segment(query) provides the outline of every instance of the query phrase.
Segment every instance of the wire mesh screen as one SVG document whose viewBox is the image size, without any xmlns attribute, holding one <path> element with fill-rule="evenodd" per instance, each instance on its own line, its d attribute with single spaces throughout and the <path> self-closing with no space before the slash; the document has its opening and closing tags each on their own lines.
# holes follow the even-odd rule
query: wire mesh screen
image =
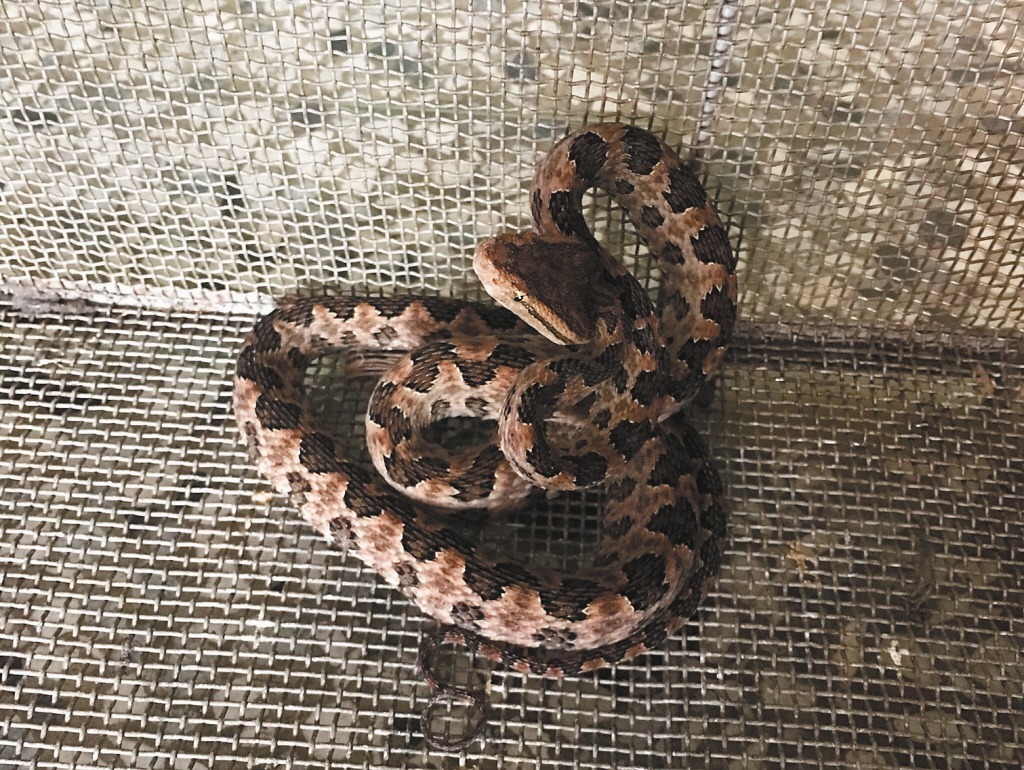
<svg viewBox="0 0 1024 770">
<path fill-rule="evenodd" d="M 193 0 L 5 0 L 0 6 L 0 680 L 0 767 L 81 767 L 1008 768 L 1024 766 L 1024 592 L 1021 573 L 1024 496 L 1024 193 L 1024 10 L 1016 3 L 917 2 L 733 3 L 475 0 L 378 3 Z M 742 324 L 714 402 L 694 415 L 726 480 L 731 529 L 721 576 L 698 615 L 660 650 L 601 673 L 557 681 L 522 677 L 459 653 L 441 661 L 452 679 L 486 689 L 493 707 L 484 735 L 459 756 L 426 746 L 418 721 L 430 694 L 416 671 L 417 648 L 432 624 L 370 571 L 326 548 L 252 469 L 230 415 L 231 370 L 243 335 L 274 297 L 322 292 L 482 295 L 469 266 L 478 239 L 528 224 L 527 186 L 539 156 L 569 129 L 608 118 L 644 125 L 693 156 L 723 212 L 740 259 Z M 580 559 L 596 540 L 598 498 L 580 493 L 480 527 L 481 535 L 557 565 Z M 366 384 L 342 389 L 345 361 L 326 360 L 313 378 L 318 405 L 357 446 Z M 599 196 L 588 203 L 595 230 L 653 290 L 658 277 L 617 211 Z M 464 713 L 437 715 L 456 732 Z"/>
</svg>

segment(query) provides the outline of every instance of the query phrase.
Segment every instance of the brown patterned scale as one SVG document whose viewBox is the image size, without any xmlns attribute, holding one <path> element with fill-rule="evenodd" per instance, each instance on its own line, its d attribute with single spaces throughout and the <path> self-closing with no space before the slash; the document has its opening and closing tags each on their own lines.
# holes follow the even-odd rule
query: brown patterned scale
<svg viewBox="0 0 1024 770">
<path fill-rule="evenodd" d="M 647 131 L 619 124 L 603 124 L 579 130 L 556 145 L 538 168 L 531 197 L 535 231 L 483 241 L 473 264 L 490 295 L 515 313 L 467 301 L 409 297 L 374 299 L 333 298 L 292 300 L 258 322 L 240 354 L 235 381 L 234 410 L 263 474 L 292 499 L 308 522 L 329 539 L 353 553 L 449 630 L 446 634 L 522 671 L 555 676 L 591 670 L 650 649 L 687 621 L 718 568 L 725 525 L 720 483 L 697 433 L 676 413 L 718 368 L 735 321 L 735 262 L 723 227 L 703 188 L 672 151 Z M 567 489 L 598 484 L 605 486 L 601 539 L 591 568 L 570 574 L 544 569 L 469 540 L 433 506 L 520 506 L 536 487 Z M 377 386 L 367 412 L 368 443 L 379 474 L 343 455 L 338 442 L 319 428 L 303 387 L 303 373 L 312 359 L 330 350 L 389 351 L 403 354 Z M 594 240 L 582 216 L 582 196 L 591 186 L 605 189 L 624 208 L 659 262 L 662 280 L 657 307 L 629 273 Z M 460 414 L 498 421 L 496 441 L 455 456 L 423 443 L 423 429 L 436 420 Z"/>
</svg>

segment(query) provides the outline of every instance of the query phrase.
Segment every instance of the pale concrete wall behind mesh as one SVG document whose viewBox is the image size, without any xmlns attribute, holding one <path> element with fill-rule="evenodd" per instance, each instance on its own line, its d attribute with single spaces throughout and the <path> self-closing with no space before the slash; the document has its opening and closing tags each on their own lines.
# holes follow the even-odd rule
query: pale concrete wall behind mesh
<svg viewBox="0 0 1024 770">
<path fill-rule="evenodd" d="M 0 266 L 7 288 L 129 297 L 140 303 L 238 302 L 324 288 L 352 293 L 398 290 L 480 296 L 468 264 L 477 239 L 527 222 L 527 186 L 539 153 L 572 126 L 609 117 L 651 126 L 677 146 L 702 150 L 712 195 L 720 201 L 739 244 L 747 323 L 800 320 L 887 327 L 1015 329 L 1024 319 L 1024 193 L 1019 189 L 1024 161 L 1024 10 L 1016 3 L 925 2 L 725 3 L 504 0 L 425 0 L 387 3 L 194 0 L 83 2 L 4 0 L 0 7 Z M 614 242 L 620 230 L 613 216 L 597 227 Z"/>
</svg>

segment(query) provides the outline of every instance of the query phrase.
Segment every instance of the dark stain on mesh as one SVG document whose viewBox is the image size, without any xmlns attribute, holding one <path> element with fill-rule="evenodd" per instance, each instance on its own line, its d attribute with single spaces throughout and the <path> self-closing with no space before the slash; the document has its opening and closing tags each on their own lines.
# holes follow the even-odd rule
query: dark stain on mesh
<svg viewBox="0 0 1024 770">
<path fill-rule="evenodd" d="M 656 554 L 646 554 L 630 561 L 623 565 L 622 569 L 628 579 L 621 591 L 637 611 L 643 611 L 648 608 L 663 595 L 665 575 L 666 570 L 664 557 Z"/>
<path fill-rule="evenodd" d="M 301 425 L 302 409 L 298 404 L 269 397 L 264 393 L 259 396 L 255 405 L 255 413 L 261 424 L 266 428 L 272 430 L 295 430 Z"/>
<path fill-rule="evenodd" d="M 625 152 L 625 161 L 629 170 L 635 174 L 644 176 L 649 174 L 661 159 L 663 154 L 660 143 L 654 135 L 644 130 L 630 126 L 623 131 L 622 141 Z"/>
<path fill-rule="evenodd" d="M 301 440 L 298 458 L 303 467 L 312 473 L 328 473 L 343 472 L 345 465 L 334 456 L 334 441 L 330 436 L 316 431 L 305 436 Z"/>
<path fill-rule="evenodd" d="M 608 152 L 608 145 L 601 137 L 593 133 L 582 133 L 572 141 L 568 154 L 569 160 L 575 163 L 577 175 L 582 186 L 589 187 L 593 184 L 607 160 Z"/>
<path fill-rule="evenodd" d="M 725 267 L 730 272 L 735 271 L 737 260 L 731 249 L 726 229 L 721 226 L 710 226 L 701 230 L 695 235 L 690 236 L 690 241 L 697 259 L 706 264 L 719 264 Z"/>
<path fill-rule="evenodd" d="M 628 460 L 634 456 L 644 445 L 653 438 L 657 429 L 648 421 L 636 423 L 628 420 L 623 420 L 610 431 L 609 436 L 612 445 L 619 454 Z"/>
<path fill-rule="evenodd" d="M 675 545 L 684 545 L 692 549 L 696 545 L 699 526 L 696 514 L 685 498 L 679 498 L 674 502 L 663 506 L 653 514 L 647 524 L 647 529 L 664 535 Z"/>
<path fill-rule="evenodd" d="M 645 205 L 640 212 L 639 219 L 644 226 L 651 229 L 655 229 L 661 226 L 664 222 L 664 216 L 655 206 Z"/>
<path fill-rule="evenodd" d="M 558 191 L 550 193 L 549 206 L 551 218 L 554 223 L 563 234 L 578 237 L 588 241 L 593 239 L 580 208 L 578 197 L 572 191 Z"/>
<path fill-rule="evenodd" d="M 717 287 L 710 290 L 701 301 L 701 313 L 706 319 L 716 322 L 721 328 L 717 342 L 718 346 L 724 345 L 731 338 L 735 324 L 737 312 L 735 303 L 730 299 L 725 289 Z"/>
<path fill-rule="evenodd" d="M 681 213 L 691 208 L 702 207 L 707 204 L 707 195 L 696 176 L 682 166 L 676 165 L 670 168 L 668 172 L 669 189 L 664 192 L 663 196 L 673 213 Z"/>
</svg>

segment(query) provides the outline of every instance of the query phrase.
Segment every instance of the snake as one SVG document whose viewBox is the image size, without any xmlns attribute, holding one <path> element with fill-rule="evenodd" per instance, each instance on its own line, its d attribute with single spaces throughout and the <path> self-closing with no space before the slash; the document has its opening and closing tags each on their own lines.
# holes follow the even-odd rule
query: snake
<svg viewBox="0 0 1024 770">
<path fill-rule="evenodd" d="M 324 539 L 360 560 L 444 628 L 447 637 L 519 672 L 559 678 L 595 670 L 652 650 L 686 623 L 710 588 L 722 559 L 727 525 L 722 483 L 703 440 L 682 411 L 719 370 L 737 319 L 736 263 L 725 226 L 704 187 L 673 150 L 649 130 L 623 123 L 600 123 L 577 129 L 556 143 L 538 165 L 529 194 L 532 229 L 483 239 L 475 249 L 472 266 L 495 304 L 432 296 L 288 298 L 258 321 L 243 343 L 234 373 L 233 409 L 258 469 Z M 571 572 L 545 567 L 469 537 L 453 513 L 464 508 L 511 510 L 528 506 L 536 494 L 588 487 L 602 490 L 601 532 L 590 564 Z M 323 427 L 310 402 L 303 379 L 315 358 L 338 351 L 351 356 L 392 356 L 369 400 L 364 421 L 372 468 Z M 601 189 L 622 209 L 653 256 L 660 276 L 656 299 L 599 243 L 584 218 L 584 194 Z M 452 452 L 428 436 L 430 426 L 451 417 L 473 417 L 490 428 L 487 439 Z"/>
</svg>

